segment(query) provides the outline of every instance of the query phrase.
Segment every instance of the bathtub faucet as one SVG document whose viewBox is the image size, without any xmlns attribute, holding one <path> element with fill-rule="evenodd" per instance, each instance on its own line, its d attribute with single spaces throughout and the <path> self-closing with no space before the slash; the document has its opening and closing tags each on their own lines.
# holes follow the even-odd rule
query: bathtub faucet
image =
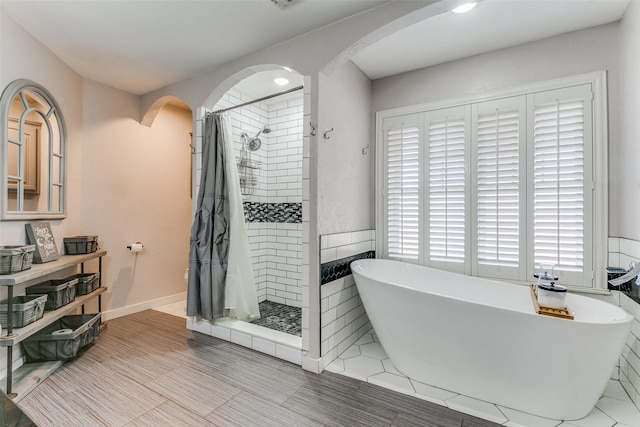
<svg viewBox="0 0 640 427">
<path fill-rule="evenodd" d="M 640 264 L 636 264 L 634 261 L 630 263 L 629 271 L 623 275 L 619 277 L 609 280 L 608 283 L 616 287 L 628 281 L 633 280 L 636 285 L 638 285 L 640 277 L 638 277 L 640 273 Z"/>
</svg>

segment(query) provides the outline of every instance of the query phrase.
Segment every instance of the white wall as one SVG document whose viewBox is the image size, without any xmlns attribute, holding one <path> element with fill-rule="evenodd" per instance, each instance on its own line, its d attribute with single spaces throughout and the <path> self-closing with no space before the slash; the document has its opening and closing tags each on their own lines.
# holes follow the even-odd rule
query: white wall
<svg viewBox="0 0 640 427">
<path fill-rule="evenodd" d="M 321 74 L 319 88 L 319 127 L 318 131 L 321 136 L 318 141 L 318 224 L 319 234 L 330 234 L 370 229 L 374 227 L 374 151 L 375 142 L 373 138 L 374 117 L 371 107 L 371 80 L 350 61 L 329 75 Z M 323 137 L 328 130 L 328 140 Z M 366 146 L 366 154 L 361 153 Z"/>
<path fill-rule="evenodd" d="M 106 311 L 113 311 L 110 316 L 122 314 L 140 308 L 135 305 L 187 291 L 183 276 L 188 264 L 189 239 L 191 222 L 190 171 L 192 116 L 190 111 L 167 106 L 162 109 L 151 127 L 142 126 L 138 121 L 140 98 L 92 81 L 84 80 L 83 170 L 78 179 L 83 181 L 82 204 L 82 230 L 88 234 L 98 234 L 102 248 L 109 252 L 104 262 L 104 273 L 109 290 L 104 297 Z M 136 255 L 128 252 L 125 246 L 136 241 L 144 243 L 144 250 Z"/>
<path fill-rule="evenodd" d="M 615 184 L 618 190 L 619 198 L 610 200 L 610 220 L 618 225 L 615 229 L 610 230 L 610 236 L 623 237 L 640 241 L 640 222 L 637 215 L 640 210 L 640 174 L 637 169 L 640 162 L 640 50 L 640 4 L 635 1 L 631 1 L 620 24 L 619 44 L 620 60 L 620 85 L 622 89 L 619 107 L 620 121 L 620 142 L 617 156 L 611 156 L 612 169 L 616 169 L 615 175 L 610 172 L 611 184 Z"/>
<path fill-rule="evenodd" d="M 618 191 L 618 153 L 621 147 L 619 130 L 620 118 L 618 107 L 620 100 L 621 86 L 619 74 L 618 35 L 618 23 L 613 23 L 505 49 L 374 81 L 373 86 L 373 110 L 378 111 L 399 107 L 480 94 L 540 81 L 602 70 L 608 70 L 609 134 L 609 171 L 610 175 L 609 190 L 609 235 L 618 235 L 617 207 L 623 194 Z"/>
</svg>

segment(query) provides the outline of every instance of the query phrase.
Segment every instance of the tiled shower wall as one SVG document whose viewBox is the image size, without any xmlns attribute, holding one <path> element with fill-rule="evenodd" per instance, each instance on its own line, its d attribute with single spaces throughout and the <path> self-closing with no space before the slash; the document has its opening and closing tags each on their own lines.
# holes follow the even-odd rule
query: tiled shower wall
<svg viewBox="0 0 640 427">
<path fill-rule="evenodd" d="M 640 408 L 640 304 L 632 299 L 624 293 L 615 291 L 619 296 L 621 306 L 635 317 L 628 337 L 619 362 L 619 380 L 637 407 Z M 608 265 L 612 267 L 621 267 L 628 268 L 631 261 L 640 262 L 640 241 L 621 238 L 609 238 L 609 254 Z"/>
<path fill-rule="evenodd" d="M 355 259 L 362 258 L 370 258 L 374 256 L 375 242 L 375 230 L 365 230 L 361 231 L 324 235 L 320 237 L 321 260 L 321 351 L 322 369 L 330 363 L 368 331 L 371 327 L 358 293 L 354 280 L 348 264 Z"/>
<path fill-rule="evenodd" d="M 250 153 L 252 161 L 260 162 L 261 168 L 250 170 L 258 180 L 252 195 L 244 197 L 248 222 L 247 229 L 252 258 L 254 275 L 259 301 L 267 300 L 300 307 L 302 303 L 301 277 L 302 273 L 302 227 L 301 220 L 302 190 L 303 94 L 275 98 L 269 103 L 261 102 L 229 111 L 231 121 L 236 159 L 240 159 L 243 132 L 253 137 L 267 124 L 273 132 L 259 135 L 263 145 L 256 151 Z M 216 105 L 216 109 L 239 104 L 255 98 L 232 89 Z M 283 212 L 288 213 L 284 219 Z M 243 172 L 239 167 L 239 175 Z"/>
</svg>

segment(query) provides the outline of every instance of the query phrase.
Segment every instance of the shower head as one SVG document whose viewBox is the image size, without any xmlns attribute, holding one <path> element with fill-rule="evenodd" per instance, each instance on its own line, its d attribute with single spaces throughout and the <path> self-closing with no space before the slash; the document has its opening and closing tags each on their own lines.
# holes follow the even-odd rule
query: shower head
<svg viewBox="0 0 640 427">
<path fill-rule="evenodd" d="M 271 129 L 267 126 L 269 125 L 264 125 L 263 129 L 260 130 L 255 136 L 256 139 L 261 133 L 267 134 L 271 132 Z"/>
<path fill-rule="evenodd" d="M 251 137 L 247 142 L 247 148 L 251 151 L 256 151 L 260 148 L 261 144 L 261 139 L 256 136 L 257 137 Z"/>
<path fill-rule="evenodd" d="M 261 139 L 260 141 L 259 135 L 263 133 L 267 134 L 271 132 L 271 129 L 267 126 L 269 125 L 264 125 L 263 129 L 257 132 L 255 136 L 248 139 L 247 144 L 247 148 L 251 151 L 256 151 L 260 148 L 261 144 Z"/>
</svg>

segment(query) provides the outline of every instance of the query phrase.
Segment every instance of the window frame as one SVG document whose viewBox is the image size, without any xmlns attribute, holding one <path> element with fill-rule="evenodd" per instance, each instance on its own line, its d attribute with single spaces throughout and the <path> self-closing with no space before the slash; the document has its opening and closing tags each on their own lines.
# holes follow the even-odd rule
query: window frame
<svg viewBox="0 0 640 427">
<path fill-rule="evenodd" d="M 585 182 L 586 190 L 591 186 L 592 207 L 589 213 L 592 217 L 591 233 L 592 237 L 591 251 L 585 251 L 585 260 L 588 256 L 592 267 L 591 284 L 586 276 L 584 286 L 568 286 L 572 289 L 588 292 L 607 293 L 607 287 L 605 270 L 608 254 L 608 167 L 607 72 L 605 70 L 532 83 L 480 95 L 448 99 L 380 111 L 376 113 L 376 153 L 385 153 L 383 124 L 385 120 L 415 114 L 423 114 L 429 111 L 462 106 L 514 97 L 587 84 L 591 85 L 592 131 L 592 150 L 584 161 L 591 161 L 592 183 Z M 384 213 L 386 196 L 385 169 L 385 155 L 377 154 L 375 163 L 376 209 L 376 252 L 386 258 L 386 218 Z M 420 231 L 420 255 L 415 263 L 425 265 L 429 265 L 426 250 L 426 233 Z M 526 267 L 527 277 L 522 280 L 508 279 L 513 283 L 530 283 L 533 271 L 533 259 L 531 254 L 526 254 Z M 420 220 L 421 227 L 428 227 L 426 221 L 425 200 L 421 201 Z M 426 119 L 421 126 L 423 142 L 427 131 Z M 475 239 L 468 239 L 469 250 L 475 250 Z M 465 274 L 478 275 L 469 265 L 465 270 Z M 421 146 L 421 161 L 424 166 L 424 142 Z M 474 216 L 469 219 L 468 224 L 472 224 L 477 220 Z M 474 174 L 475 166 L 466 168 Z M 475 197 L 472 193 L 468 191 L 468 197 Z M 476 132 L 472 126 L 469 133 Z M 469 251 L 466 258 L 471 260 Z"/>
</svg>

